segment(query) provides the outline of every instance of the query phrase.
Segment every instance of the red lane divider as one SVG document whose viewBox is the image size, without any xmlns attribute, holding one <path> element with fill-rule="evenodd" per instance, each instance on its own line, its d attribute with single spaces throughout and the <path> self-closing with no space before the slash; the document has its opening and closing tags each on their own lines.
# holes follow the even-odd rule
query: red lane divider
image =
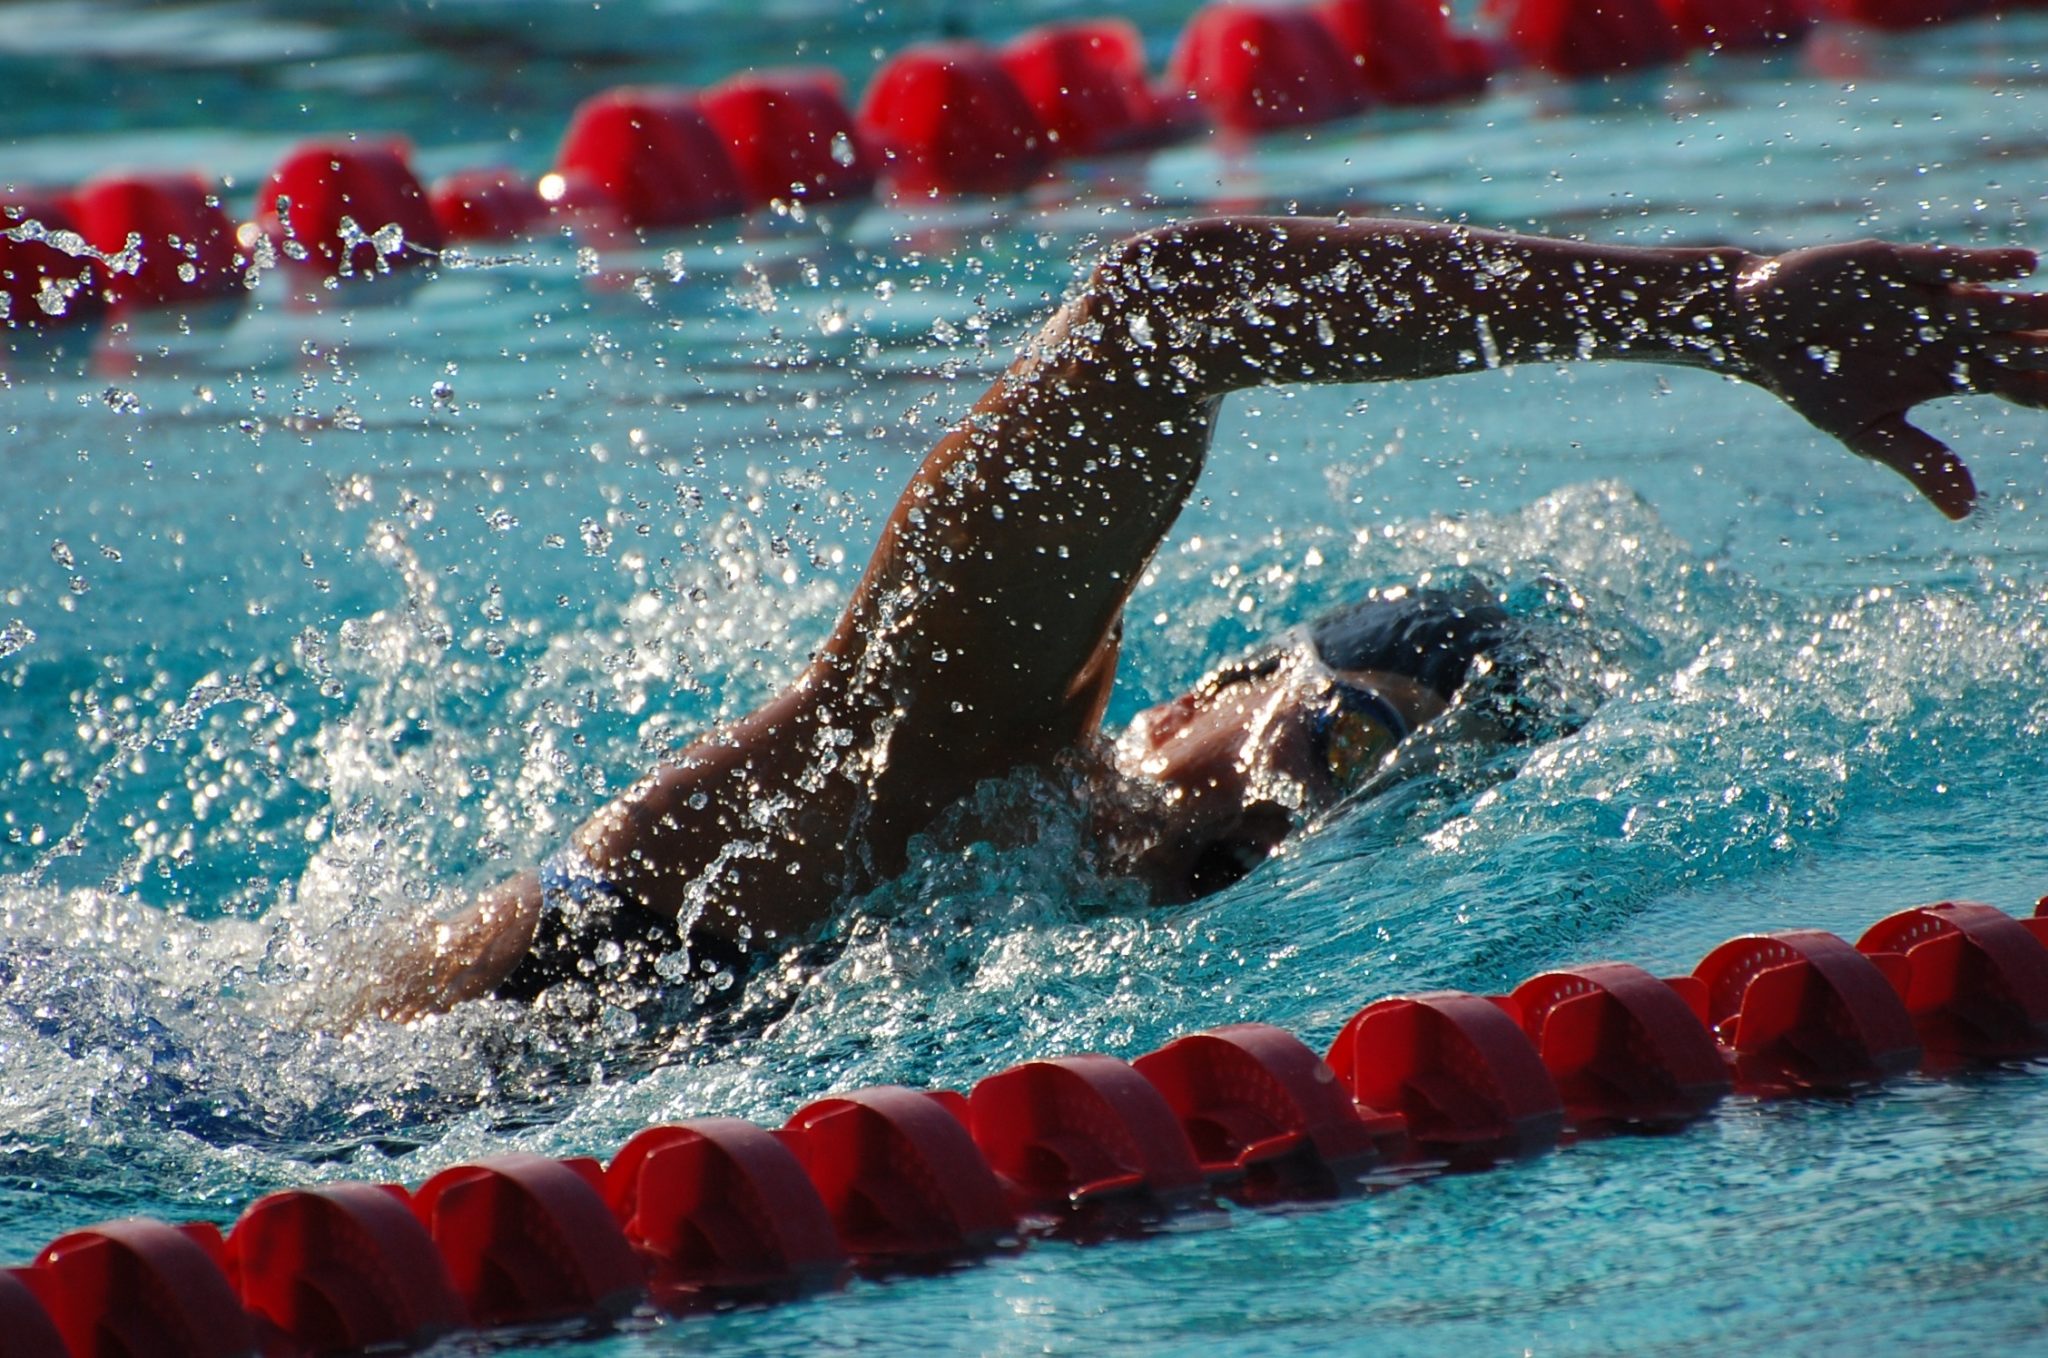
<svg viewBox="0 0 2048 1358">
<path fill-rule="evenodd" d="M 1456 32 L 1436 0 L 1328 0 L 1314 9 L 1315 17 L 1335 36 L 1340 54 L 1358 69 L 1372 95 L 1382 101 L 1401 104 L 1422 103 L 1479 94 L 1491 79 L 1496 63 L 1491 51 L 1477 38 Z"/>
<path fill-rule="evenodd" d="M 967 1125 L 974 1141 L 994 1169 L 1018 1215 L 1088 1209 L 1169 1211 L 1207 1197 L 1209 1184 L 1174 1111 L 1159 1090 L 1130 1065 L 1109 1056 L 1088 1054 L 1022 1064 L 978 1082 L 969 1095 Z"/>
<path fill-rule="evenodd" d="M 384 1348 L 415 1349 L 465 1327 L 469 1320 L 441 1254 L 401 1189 L 358 1182 L 269 1194 L 246 1211 L 227 1238 L 223 1266 L 245 1309 L 308 1353 L 343 1353 Z"/>
<path fill-rule="evenodd" d="M 708 88 L 701 99 L 705 116 L 726 147 L 738 173 L 750 206 L 761 207 L 777 200 L 819 204 L 871 197 L 876 183 L 875 153 L 866 144 L 844 100 L 843 87 L 836 74 L 820 69 L 790 69 L 746 73 Z"/>
<path fill-rule="evenodd" d="M 298 147 L 273 171 L 257 202 L 256 227 L 277 246 L 287 267 L 299 267 L 322 277 L 371 277 L 408 270 L 429 262 L 443 245 L 443 237 L 424 190 L 409 163 L 410 147 L 400 138 L 377 141 L 312 142 Z"/>
<path fill-rule="evenodd" d="M 549 216 L 549 204 L 540 196 L 537 186 L 512 169 L 500 166 L 462 171 L 435 181 L 428 195 L 437 224 L 448 241 L 508 241 L 528 235 Z"/>
<path fill-rule="evenodd" d="M 105 309 L 104 297 L 94 283 L 100 266 L 93 260 L 56 247 L 46 237 L 78 229 L 70 208 L 58 192 L 39 190 L 10 190 L 0 200 L 0 318 L 8 329 L 32 327 L 50 329 L 81 327 L 95 323 Z"/>
<path fill-rule="evenodd" d="M 247 259 L 236 246 L 235 223 L 212 188 L 194 173 L 105 175 L 84 185 L 72 197 L 72 208 L 82 234 L 94 248 L 110 256 L 127 249 L 132 235 L 138 245 L 161 243 L 161 248 L 140 249 L 135 273 L 101 270 L 107 299 L 117 307 L 161 307 L 240 299 L 245 294 Z"/>
<path fill-rule="evenodd" d="M 1029 99 L 993 51 L 970 41 L 917 44 L 890 58 L 876 73 L 859 110 L 859 123 L 884 156 L 884 176 L 899 196 L 1001 193 L 1019 192 L 1042 177 L 1053 163 L 1052 143 Z"/>
<path fill-rule="evenodd" d="M 1529 64 L 1563 77 L 1576 79 L 1673 63 L 1685 57 L 1685 41 L 1677 25 L 1657 0 L 1490 0 L 1485 11 L 1501 23 L 1509 43 Z"/>
<path fill-rule="evenodd" d="M 1871 928 L 1856 944 L 1865 954 L 1896 953 L 1905 956 L 1908 982 L 1900 991 L 1928 1057 L 1958 1059 L 2022 1056 L 2043 1050 L 2048 1039 L 2048 920 L 2016 920 L 1991 907 L 1972 903 L 1943 903 L 1896 913 Z"/>
<path fill-rule="evenodd" d="M 426 1224 L 474 1324 L 485 1328 L 584 1318 L 614 1318 L 630 1311 L 646 1296 L 644 1269 L 602 1196 L 602 1169 L 594 1159 L 557 1160 L 517 1153 L 445 1170 L 422 1186 L 412 1200 L 412 1210 Z"/>
<path fill-rule="evenodd" d="M 840 1283 L 852 1268 L 889 1273 L 942 1268 L 1045 1232 L 1083 1233 L 1207 1203 L 1214 1192 L 1251 1203 L 1316 1198 L 1356 1189 L 1373 1172 L 1472 1168 L 1549 1148 L 1567 1128 L 1580 1137 L 1639 1128 L 1665 1130 L 1705 1113 L 1732 1088 L 1765 1097 L 1856 1089 L 1926 1061 L 1933 1067 L 2048 1054 L 2048 897 L 2028 920 L 1953 901 L 1898 912 L 1870 928 L 1857 946 L 1811 929 L 1737 938 L 1711 951 L 1692 975 L 1666 980 L 1612 961 L 1545 972 L 1500 998 L 1445 991 L 1378 1001 L 1347 1021 L 1325 1060 L 1287 1031 L 1241 1023 L 1183 1037 L 1128 1064 L 1103 1054 L 1030 1061 L 982 1079 L 968 1096 L 881 1086 L 817 1100 L 778 1130 L 718 1117 L 642 1130 L 603 1169 L 595 1160 L 510 1155 L 442 1171 L 410 1196 L 400 1187 L 350 1183 L 269 1195 L 250 1207 L 225 1240 L 216 1226 L 131 1220 L 90 1227 L 53 1241 L 31 1267 L 0 1271 L 0 1353 L 12 1358 L 214 1358 L 416 1350 L 457 1330 L 567 1322 L 602 1327 L 648 1301 L 669 1312 L 779 1300 Z"/>
<path fill-rule="evenodd" d="M 1524 1028 L 1558 1087 L 1572 1127 L 1582 1131 L 1611 1123 L 1669 1127 L 1700 1116 L 1732 1090 L 1732 1080 L 1705 1020 L 1705 987 L 1689 977 L 1669 983 L 1627 963 L 1601 963 L 1542 974 L 1520 986 L 1511 994 Z"/>
<path fill-rule="evenodd" d="M 1367 1117 L 1327 1063 L 1291 1033 L 1269 1025 L 1248 1022 L 1184 1037 L 1136 1060 L 1132 1067 L 1162 1093 L 1197 1155 L 1204 1174 L 1233 1196 L 1261 1201 L 1334 1193 L 1377 1166 L 1404 1136 L 1402 1120 L 1383 1116 Z"/>
<path fill-rule="evenodd" d="M 628 1141 L 605 1173 L 605 1198 L 631 1243 L 648 1258 L 654 1301 L 666 1309 L 681 1310 L 733 1300 L 759 1301 L 791 1296 L 836 1282 L 849 1264 L 824 1201 L 784 1136 L 738 1119 L 700 1119 L 680 1125 L 649 1128 Z"/>
<path fill-rule="evenodd" d="M 1022 92 L 1053 140 L 1053 152 L 1064 158 L 1154 147 L 1190 135 L 1197 129 L 1192 107 L 1153 90 L 1147 73 L 1142 38 L 1133 25 L 1117 20 L 1050 25 L 1030 30 L 1003 47 L 998 59 Z"/>
<path fill-rule="evenodd" d="M 0 1270 L 0 1335 L 4 1335 L 4 1350 L 9 1358 L 69 1358 L 69 1352 L 55 1322 L 29 1283 L 32 1270 Z"/>
<path fill-rule="evenodd" d="M 1016 1232 L 1017 1222 L 994 1172 L 966 1129 L 964 1100 L 957 1094 L 883 1086 L 819 1100 L 798 1111 L 787 1124 L 793 1147 L 824 1201 L 844 1248 L 857 1264 L 874 1270 L 935 1266 L 993 1249 Z"/>
<path fill-rule="evenodd" d="M 899 195 L 1013 193 L 1031 185 L 1061 158 L 1159 146 L 1210 125 L 1247 133 L 1345 118 L 1376 100 L 1411 103 L 1479 93 L 1498 64 L 1491 44 L 1452 28 L 1438 0 L 1323 0 L 1288 7 L 1216 2 L 1196 12 L 1178 36 L 1162 88 L 1152 88 L 1138 32 L 1120 20 L 1067 22 L 1028 31 L 997 52 L 964 41 L 912 47 L 885 62 L 871 80 L 856 121 L 833 75 L 813 70 L 745 72 L 705 91 L 624 87 L 599 94 L 572 115 L 554 171 L 532 186 L 511 170 L 480 168 L 453 173 L 425 195 L 400 140 L 317 141 L 293 151 L 258 195 L 253 225 L 231 243 L 202 182 L 183 175 L 122 176 L 78 191 L 8 190 L 0 200 L 0 330 L 65 330 L 97 322 L 110 298 L 125 309 L 239 299 L 258 234 L 282 248 L 287 263 L 328 283 L 399 273 L 433 258 L 446 241 L 514 241 L 555 222 L 604 238 L 711 223 L 778 200 L 811 203 L 861 201 L 883 173 Z M 1757 47 L 1799 36 L 1814 15 L 1898 30 L 2006 9 L 2039 8 L 2039 0 L 1487 0 L 1484 7 L 1525 61 L 1571 78 L 1679 60 L 1691 46 Z M 93 248 L 112 256 L 139 236 L 139 268 L 116 271 L 41 239 L 42 233 L 82 229 Z"/>
<path fill-rule="evenodd" d="M 1807 0 L 1820 16 L 1883 29 L 1907 29 L 1941 23 L 2007 8 L 2026 8 L 2024 4 L 1999 5 L 1995 0 Z"/>
<path fill-rule="evenodd" d="M 1733 939 L 1708 954 L 1693 974 L 1707 989 L 1707 1016 L 1717 1039 L 1730 1054 L 1737 1089 L 1761 1095 L 1834 1090 L 1885 1079 L 1913 1068 L 1921 1054 L 1920 1043 L 1899 992 L 1905 977 L 1905 960 L 1892 953 L 1863 954 L 1832 934 L 1813 930 L 1797 930 Z"/>
<path fill-rule="evenodd" d="M 218 1229 L 206 1223 L 177 1227 L 146 1219 L 127 1219 L 71 1232 L 46 1246 L 31 1269 L 16 1274 L 35 1292 L 73 1358 L 254 1358 L 256 1330 L 221 1269 L 222 1243 Z"/>
<path fill-rule="evenodd" d="M 672 87 L 621 87 L 595 96 L 575 110 L 555 161 L 564 205 L 614 216 L 619 227 L 627 231 L 672 229 L 739 215 L 748 205 L 740 173 L 694 91 Z"/>
<path fill-rule="evenodd" d="M 1372 100 L 1364 74 L 1338 51 L 1331 34 L 1309 9 L 1260 8 L 1248 4 L 1224 2 L 1206 5 L 1189 20 L 1169 58 L 1167 82 L 1199 102 L 1216 125 L 1232 132 L 1251 133 L 1331 121 L 1362 111 Z"/>
<path fill-rule="evenodd" d="M 1380 1001 L 1363 1009 L 1344 1026 L 1326 1059 L 1362 1106 L 1380 1113 L 1400 1116 L 1411 1154 L 1416 1158 L 1439 1159 L 1461 1168 L 1481 1167 L 1500 1159 L 1537 1154 L 1557 1143 L 1566 1113 L 1556 1086 L 1507 1001 L 1447 990 Z"/>
</svg>

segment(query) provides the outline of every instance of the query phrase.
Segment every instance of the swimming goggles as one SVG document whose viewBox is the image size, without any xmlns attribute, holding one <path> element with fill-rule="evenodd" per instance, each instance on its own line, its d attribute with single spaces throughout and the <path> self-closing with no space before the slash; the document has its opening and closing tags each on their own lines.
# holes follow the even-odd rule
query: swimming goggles
<svg viewBox="0 0 2048 1358">
<path fill-rule="evenodd" d="M 1349 791 L 1361 784 L 1411 732 L 1411 726 L 1398 708 L 1378 691 L 1348 682 L 1315 661 L 1328 675 L 1329 692 L 1322 706 L 1311 716 L 1308 734 L 1312 756 L 1338 789 Z"/>
<path fill-rule="evenodd" d="M 1348 681 L 1321 659 L 1312 642 L 1303 636 L 1292 649 L 1284 646 L 1223 668 L 1211 675 L 1197 690 L 1211 695 L 1236 683 L 1271 675 L 1293 656 L 1315 669 L 1327 685 L 1321 704 L 1310 716 L 1308 732 L 1311 757 L 1338 790 L 1349 792 L 1362 783 L 1414 729 L 1397 706 L 1376 690 Z"/>
</svg>

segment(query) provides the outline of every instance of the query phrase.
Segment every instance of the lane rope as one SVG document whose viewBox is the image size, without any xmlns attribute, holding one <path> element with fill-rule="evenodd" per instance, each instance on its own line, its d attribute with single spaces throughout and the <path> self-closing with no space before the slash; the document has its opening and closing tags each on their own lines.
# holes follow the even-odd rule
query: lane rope
<svg viewBox="0 0 2048 1358">
<path fill-rule="evenodd" d="M 52 1240 L 29 1266 L 0 1270 L 0 1350 L 13 1358 L 205 1358 L 405 1351 L 460 1333 L 565 1328 L 598 1335 L 628 1317 L 791 1300 L 868 1276 L 931 1272 L 1052 1237 L 1131 1238 L 1175 1212 L 1340 1198 L 1433 1175 L 1500 1167 L 1587 1137 L 1680 1129 L 1735 1093 L 1764 1099 L 1849 1095 L 1916 1070 L 1933 1073 L 2048 1054 L 2048 897 L 2028 919 L 1963 901 L 1906 909 L 1877 922 L 1854 944 L 1816 929 L 1745 935 L 1714 948 L 1690 974 L 1666 979 L 1619 961 L 1555 969 L 1495 997 L 1445 990 L 1378 1000 L 1351 1017 L 1323 1056 L 1280 1027 L 1244 1022 L 1184 1036 L 1130 1062 L 1093 1053 L 1029 1061 L 984 1078 L 967 1093 L 880 1085 L 810 1102 L 776 1130 L 717 1116 L 641 1130 L 608 1161 L 511 1153 L 445 1169 L 417 1187 L 346 1182 L 270 1193 L 229 1227 L 136 1218 L 92 1225 Z"/>
</svg>

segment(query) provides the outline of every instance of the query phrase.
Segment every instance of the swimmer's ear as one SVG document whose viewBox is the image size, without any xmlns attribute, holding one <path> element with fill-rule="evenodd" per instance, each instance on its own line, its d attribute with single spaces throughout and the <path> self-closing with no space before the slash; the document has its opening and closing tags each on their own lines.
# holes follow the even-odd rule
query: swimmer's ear
<svg viewBox="0 0 2048 1358">
<path fill-rule="evenodd" d="M 1971 512 L 1977 493 L 1972 476 L 1960 458 L 1942 442 L 1897 415 L 1882 418 L 1843 439 L 1853 452 L 1896 470 L 1949 519 L 1960 520 Z"/>
</svg>

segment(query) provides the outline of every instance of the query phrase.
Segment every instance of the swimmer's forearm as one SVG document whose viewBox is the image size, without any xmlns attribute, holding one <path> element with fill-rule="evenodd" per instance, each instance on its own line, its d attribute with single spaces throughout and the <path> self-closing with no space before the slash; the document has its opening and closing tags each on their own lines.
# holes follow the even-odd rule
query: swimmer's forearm
<svg viewBox="0 0 2048 1358">
<path fill-rule="evenodd" d="M 372 976 L 343 1014 L 345 1026 L 373 1017 L 403 1023 L 427 1014 L 443 1012 L 464 1001 L 489 995 L 518 966 L 532 943 L 540 913 L 541 893 L 537 875 L 528 871 L 486 889 L 459 913 L 431 924 L 423 931 L 390 941 L 374 965 Z"/>
<path fill-rule="evenodd" d="M 1759 261 L 1740 249 L 1604 246 L 1431 223 L 1230 218 L 1159 229 L 1126 242 L 1099 271 L 1090 292 L 1105 299 L 1105 341 L 1158 356 L 1159 378 L 1198 399 L 1268 382 L 1409 380 L 1520 363 L 1605 358 L 1648 360 L 1746 374 L 1739 341 L 1744 325 L 1740 281 Z"/>
</svg>

